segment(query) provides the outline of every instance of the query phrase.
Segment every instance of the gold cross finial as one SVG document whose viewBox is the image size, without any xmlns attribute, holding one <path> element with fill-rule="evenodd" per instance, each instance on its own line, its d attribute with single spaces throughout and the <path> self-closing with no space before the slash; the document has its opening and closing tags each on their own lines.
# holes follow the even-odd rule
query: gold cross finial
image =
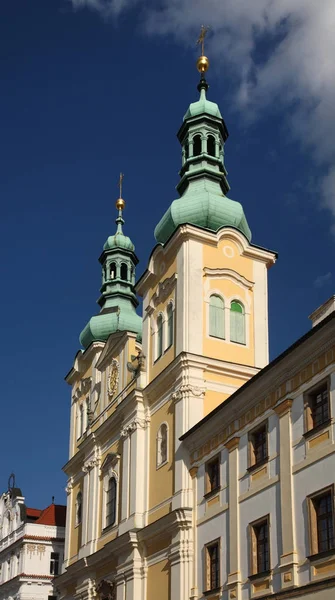
<svg viewBox="0 0 335 600">
<path fill-rule="evenodd" d="M 122 198 L 122 188 L 124 176 L 125 175 L 121 172 L 120 174 L 118 188 L 119 186 L 120 192 L 120 198 Z"/>
<path fill-rule="evenodd" d="M 197 41 L 197 45 L 201 45 L 201 52 L 203 56 L 204 54 L 204 44 L 206 36 L 209 30 L 209 27 L 207 26 L 202 25 L 199 37 Z"/>
<path fill-rule="evenodd" d="M 120 211 L 124 210 L 125 204 L 125 202 L 122 197 L 122 191 L 124 175 L 122 172 L 120 174 L 118 186 L 120 190 L 120 196 L 116 203 L 116 208 Z"/>
</svg>

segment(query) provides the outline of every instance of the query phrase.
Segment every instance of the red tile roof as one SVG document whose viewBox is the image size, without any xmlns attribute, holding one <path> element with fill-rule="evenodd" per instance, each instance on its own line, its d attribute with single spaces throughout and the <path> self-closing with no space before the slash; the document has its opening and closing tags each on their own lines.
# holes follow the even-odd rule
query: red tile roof
<svg viewBox="0 0 335 600">
<path fill-rule="evenodd" d="M 27 506 L 26 511 L 27 517 L 36 518 L 37 518 L 41 515 L 42 511 L 43 510 L 32 508 L 28 508 Z"/>
<path fill-rule="evenodd" d="M 38 518 L 35 523 L 37 524 L 52 525 L 61 527 L 65 527 L 66 515 L 66 506 L 60 505 L 50 504 L 47 508 L 43 510 Z"/>
</svg>

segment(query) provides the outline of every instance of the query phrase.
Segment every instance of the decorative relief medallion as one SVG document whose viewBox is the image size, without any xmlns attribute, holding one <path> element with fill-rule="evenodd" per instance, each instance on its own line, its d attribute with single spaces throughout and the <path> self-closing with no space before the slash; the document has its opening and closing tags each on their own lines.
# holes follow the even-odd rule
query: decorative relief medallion
<svg viewBox="0 0 335 600">
<path fill-rule="evenodd" d="M 235 253 L 234 249 L 230 246 L 227 245 L 223 247 L 223 251 L 224 255 L 228 258 L 233 258 L 235 254 Z"/>
<path fill-rule="evenodd" d="M 114 396 L 116 391 L 119 379 L 119 363 L 116 359 L 112 359 L 112 363 L 110 368 L 110 372 L 108 378 L 108 394 L 111 398 L 112 397 Z"/>
</svg>

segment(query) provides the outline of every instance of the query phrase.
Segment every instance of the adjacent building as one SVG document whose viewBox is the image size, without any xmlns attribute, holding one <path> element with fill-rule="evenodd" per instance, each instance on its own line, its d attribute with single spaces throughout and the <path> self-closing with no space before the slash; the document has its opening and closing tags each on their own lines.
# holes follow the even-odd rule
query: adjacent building
<svg viewBox="0 0 335 600">
<path fill-rule="evenodd" d="M 66 507 L 52 503 L 43 510 L 27 507 L 20 488 L 15 487 L 15 479 L 12 475 L 9 480 L 8 491 L 2 494 L 0 501 L 0 600 L 56 600 L 57 594 L 54 584 L 55 577 L 59 574 L 64 555 Z"/>
<path fill-rule="evenodd" d="M 214 600 L 245 600 L 258 596 L 285 598 L 314 593 L 322 600 L 331 598 L 335 565 L 333 530 L 334 437 L 332 416 L 334 412 L 334 315 L 322 319 L 324 310 L 331 311 L 332 303 L 312 316 L 316 324 L 310 333 L 268 366 L 267 271 L 276 261 L 276 253 L 251 242 L 251 232 L 241 204 L 228 198 L 229 186 L 225 164 L 225 144 L 229 135 L 218 105 L 207 98 L 208 88 L 204 75 L 209 63 L 204 55 L 197 61 L 201 77 L 198 87 L 199 99 L 189 105 L 178 133 L 181 151 L 179 198 L 173 201 L 155 228 L 156 243 L 146 269 L 135 286 L 135 271 L 138 261 L 133 243 L 124 232 L 124 198 L 117 200 L 116 232 L 106 240 L 100 258 L 102 274 L 98 313 L 91 318 L 80 335 L 81 347 L 66 378 L 71 388 L 70 458 L 64 468 L 68 477 L 65 555 L 63 571 L 56 583 L 63 600 L 156 600 L 182 600 L 208 597 Z M 137 295 L 143 298 L 143 317 L 137 316 Z"/>
</svg>

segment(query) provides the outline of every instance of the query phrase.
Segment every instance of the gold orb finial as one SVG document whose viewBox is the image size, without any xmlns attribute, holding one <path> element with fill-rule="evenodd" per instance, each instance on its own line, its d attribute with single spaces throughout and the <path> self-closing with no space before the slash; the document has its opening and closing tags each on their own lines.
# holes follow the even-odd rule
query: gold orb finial
<svg viewBox="0 0 335 600">
<path fill-rule="evenodd" d="M 205 56 L 203 55 L 199 57 L 196 64 L 198 69 L 199 73 L 206 73 L 209 67 L 209 59 Z"/>
<path fill-rule="evenodd" d="M 119 210 L 123 211 L 125 207 L 125 201 L 121 198 L 119 198 L 116 202 L 116 209 Z"/>
<path fill-rule="evenodd" d="M 200 45 L 201 49 L 201 55 L 198 59 L 196 65 L 197 63 L 197 67 L 198 71 L 202 74 L 205 73 L 208 69 L 210 64 L 208 59 L 205 55 L 205 51 L 204 49 L 206 36 L 210 28 L 203 25 L 202 25 L 199 37 L 197 41 L 197 45 Z"/>
</svg>

